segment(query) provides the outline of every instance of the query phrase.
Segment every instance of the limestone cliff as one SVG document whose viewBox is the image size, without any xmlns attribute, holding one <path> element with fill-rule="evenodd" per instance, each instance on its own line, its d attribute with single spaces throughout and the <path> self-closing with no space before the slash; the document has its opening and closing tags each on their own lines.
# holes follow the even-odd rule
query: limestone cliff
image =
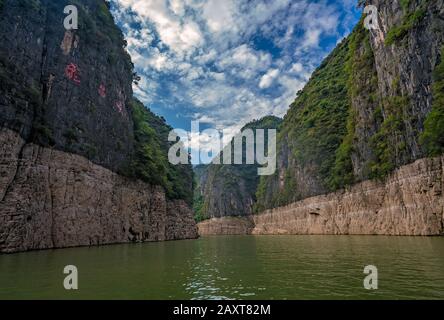
<svg viewBox="0 0 444 320">
<path fill-rule="evenodd" d="M 121 32 L 115 25 L 106 1 L 100 0 L 68 1 L 32 0 L 2 0 L 0 8 L 0 159 L 0 252 L 10 252 L 68 246 L 106 244 L 133 241 L 149 241 L 194 238 L 198 235 L 191 210 L 193 177 L 191 166 L 172 166 L 166 158 L 170 144 L 167 139 L 170 128 L 163 119 L 154 115 L 133 97 L 132 82 L 137 79 Z M 75 5 L 79 13 L 79 29 L 69 31 L 64 28 L 65 8 L 68 4 Z"/>
<path fill-rule="evenodd" d="M 225 216 L 227 217 L 209 219 L 198 223 L 198 229 L 199 235 L 203 236 L 220 235 L 247 235 L 251 234 L 254 228 L 254 222 L 252 216 L 242 217 L 237 217 Z"/>
<path fill-rule="evenodd" d="M 191 209 L 184 200 L 167 200 L 163 188 L 121 176 L 81 156 L 39 146 L 31 143 L 27 143 L 16 133 L 8 129 L 1 129 L 0 140 L 2 147 L 0 161 L 0 252 L 12 252 L 41 249 L 133 242 L 172 240 L 192 238 L 196 238 L 196 230 Z"/>
<path fill-rule="evenodd" d="M 308 197 L 328 193 L 367 179 L 384 179 L 396 168 L 427 156 L 442 155 L 442 124 L 444 120 L 442 109 L 442 77 L 439 72 L 442 59 L 441 53 L 444 42 L 444 5 L 442 0 L 379 1 L 360 1 L 377 6 L 379 30 L 366 30 L 362 19 L 350 36 L 341 43 L 314 73 L 305 88 L 301 91 L 285 117 L 278 143 L 278 172 L 273 177 L 266 177 L 261 180 L 257 206 L 262 210 L 288 204 Z M 432 137 L 430 144 L 438 147 L 428 148 L 424 137 Z"/>
<path fill-rule="evenodd" d="M 256 191 L 254 234 L 288 233 L 422 235 L 442 234 L 443 197 L 442 192 L 442 164 L 432 157 L 442 156 L 444 149 L 444 3 L 440 0 L 377 1 L 358 1 L 362 5 L 373 5 L 377 8 L 378 28 L 369 30 L 364 27 L 364 16 L 354 30 L 320 65 L 285 115 L 278 137 L 278 168 L 275 175 L 261 178 Z M 203 233 L 225 229 L 226 221 L 214 220 L 200 226 Z"/>
<path fill-rule="evenodd" d="M 250 217 L 251 225 L 248 229 L 244 227 L 245 222 L 222 219 L 215 219 L 199 223 L 199 232 L 203 235 L 228 234 L 254 234 L 258 235 L 287 234 L 299 235 L 304 234 L 351 235 L 415 235 L 419 236 L 444 235 L 444 199 L 443 195 L 444 179 L 444 157 L 423 159 L 397 169 L 385 182 L 367 181 L 355 185 L 349 189 L 325 195 L 313 197 L 282 207 L 276 208 Z"/>
<path fill-rule="evenodd" d="M 195 167 L 195 170 L 198 181 L 196 185 L 195 196 L 195 207 L 198 220 L 217 217 L 236 216 L 246 216 L 251 215 L 254 211 L 254 205 L 256 202 L 256 191 L 259 181 L 259 177 L 257 171 L 259 164 L 247 165 L 244 158 L 243 165 L 215 165 L 213 164 Z M 283 119 L 272 116 L 268 116 L 261 119 L 253 121 L 243 127 L 241 131 L 247 130 L 266 129 L 278 129 Z M 234 147 L 233 146 L 233 140 L 218 157 L 223 158 L 224 151 Z M 265 146 L 268 143 L 267 136 L 265 136 Z"/>
</svg>

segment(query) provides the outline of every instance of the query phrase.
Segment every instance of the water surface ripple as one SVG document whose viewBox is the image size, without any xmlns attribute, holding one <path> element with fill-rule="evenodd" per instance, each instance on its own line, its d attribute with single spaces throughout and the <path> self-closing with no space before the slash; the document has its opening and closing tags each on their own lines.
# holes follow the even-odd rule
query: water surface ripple
<svg viewBox="0 0 444 320">
<path fill-rule="evenodd" d="M 208 237 L 197 240 L 41 251 L 0 256 L 0 299 L 7 299 L 444 299 L 444 238 L 337 236 L 234 236 L 230 237 Z M 79 291 L 66 291 L 63 287 L 63 268 L 67 265 L 76 265 L 79 271 Z M 376 265 L 379 272 L 379 290 L 369 292 L 363 288 L 364 270 L 365 265 Z"/>
</svg>

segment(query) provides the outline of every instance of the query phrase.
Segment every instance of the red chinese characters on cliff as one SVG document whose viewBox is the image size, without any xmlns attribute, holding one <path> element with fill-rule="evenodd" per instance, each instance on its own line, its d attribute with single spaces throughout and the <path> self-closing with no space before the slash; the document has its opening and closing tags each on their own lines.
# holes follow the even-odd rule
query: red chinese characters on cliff
<svg viewBox="0 0 444 320">
<path fill-rule="evenodd" d="M 98 93 L 102 98 L 104 98 L 106 97 L 106 89 L 105 85 L 102 84 L 99 86 Z"/>
<path fill-rule="evenodd" d="M 115 106 L 118 112 L 123 115 L 124 113 L 124 103 L 121 101 L 117 101 L 115 104 Z"/>
<path fill-rule="evenodd" d="M 76 84 L 80 84 L 80 71 L 77 65 L 73 63 L 71 63 L 67 65 L 65 69 L 65 74 L 67 78 L 71 80 Z"/>
</svg>

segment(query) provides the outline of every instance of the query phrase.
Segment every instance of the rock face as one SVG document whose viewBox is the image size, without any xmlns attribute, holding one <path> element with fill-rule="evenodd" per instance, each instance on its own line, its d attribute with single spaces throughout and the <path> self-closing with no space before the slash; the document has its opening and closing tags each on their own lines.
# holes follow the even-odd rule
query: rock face
<svg viewBox="0 0 444 320">
<path fill-rule="evenodd" d="M 258 215 L 253 215 L 254 228 L 243 233 L 260 235 L 283 234 L 299 235 L 304 234 L 353 235 L 412 235 L 421 236 L 444 235 L 444 198 L 443 194 L 444 180 L 444 157 L 419 160 L 412 164 L 404 166 L 397 170 L 384 182 L 366 181 L 358 184 L 347 190 L 310 198 L 282 207 L 270 210 Z M 242 226 L 237 229 L 231 225 L 233 221 L 219 220 L 213 220 L 199 224 L 199 230 L 203 235 L 214 234 L 226 234 L 230 230 L 242 231 Z"/>
<path fill-rule="evenodd" d="M 124 42 L 121 32 L 115 25 L 112 17 L 104 1 L 99 0 L 71 1 L 58 1 L 40 0 L 30 1 L 4 0 L 0 14 L 0 34 L 2 41 L 0 48 L 0 77 L 2 85 L 0 99 L 0 125 L 18 132 L 27 141 L 81 155 L 116 172 L 124 171 L 134 147 L 133 124 L 131 113 L 133 67 L 129 56 L 124 49 Z M 62 22 L 65 17 L 64 8 L 69 4 L 77 5 L 79 17 L 79 30 L 66 31 Z"/>
<path fill-rule="evenodd" d="M 196 238 L 197 232 L 192 211 L 183 200 L 166 200 L 164 189 L 158 187 L 154 187 L 140 181 L 135 181 L 121 176 L 80 156 L 27 143 L 16 133 L 7 129 L 2 129 L 0 133 L 1 150 L 0 159 L 0 252 L 12 252 L 41 249 L 133 242 L 170 240 Z"/>
<path fill-rule="evenodd" d="M 425 132 L 425 121 L 431 113 L 434 101 L 438 99 L 440 92 L 433 92 L 434 73 L 442 62 L 441 54 L 444 43 L 444 2 L 440 0 L 392 1 L 359 1 L 377 6 L 379 29 L 370 31 L 365 28 L 362 19 L 350 36 L 336 48 L 314 73 L 307 85 L 300 93 L 285 117 L 278 143 L 278 174 L 263 179 L 261 193 L 257 195 L 259 211 L 286 205 L 306 198 L 331 192 L 372 178 L 384 178 L 395 169 L 430 155 L 421 143 L 421 138 Z"/>
<path fill-rule="evenodd" d="M 371 57 L 371 67 L 360 71 L 362 75 L 354 78 L 368 89 L 352 95 L 352 111 L 355 115 L 355 124 L 354 141 L 355 150 L 352 154 L 354 174 L 360 180 L 368 178 L 368 169 L 372 161 L 378 161 L 378 155 L 370 143 L 372 135 L 380 133 L 385 125 L 389 123 L 390 118 L 399 119 L 403 123 L 397 128 L 392 127 L 390 131 L 386 133 L 386 139 L 393 150 L 390 159 L 395 168 L 423 157 L 427 155 L 420 141 L 421 134 L 424 129 L 424 121 L 431 110 L 434 96 L 432 89 L 434 71 L 442 59 L 441 50 L 444 44 L 444 0 L 391 1 L 377 0 L 365 2 L 378 7 L 379 25 L 380 29 L 368 33 L 368 38 L 363 40 L 357 49 L 358 56 L 365 58 Z M 417 22 L 405 30 L 404 34 L 391 40 L 393 34 L 414 14 L 419 17 Z M 383 122 L 379 123 L 376 114 L 380 112 Z M 365 48 L 368 40 L 370 45 L 367 57 Z M 374 100 L 368 98 L 373 95 L 377 95 Z"/>
<path fill-rule="evenodd" d="M 230 216 L 246 216 L 251 215 L 254 211 L 254 205 L 256 201 L 256 191 L 259 181 L 259 176 L 257 172 L 259 166 L 256 162 L 254 165 L 245 165 L 246 162 L 244 158 L 243 165 L 216 165 L 212 164 L 204 166 L 198 166 L 195 170 L 198 180 L 195 191 L 195 207 L 198 217 L 203 218 L 216 218 Z M 255 129 L 273 129 L 277 130 L 283 119 L 272 116 L 268 116 L 258 120 L 252 121 L 243 128 L 242 131 L 250 129 L 255 133 Z M 222 158 L 224 153 L 228 150 L 233 147 L 234 142 L 232 141 L 219 156 Z M 266 135 L 265 143 L 267 146 L 268 140 Z"/>
<path fill-rule="evenodd" d="M 251 234 L 254 228 L 254 222 L 252 216 L 248 217 L 229 217 L 215 218 L 198 223 L 198 231 L 200 236 L 223 235 L 247 235 Z"/>
<path fill-rule="evenodd" d="M 393 235 L 438 235 L 443 233 L 442 159 L 432 158 L 444 154 L 444 114 L 443 110 L 444 80 L 444 0 L 430 0 L 391 1 L 383 0 L 369 1 L 361 0 L 360 5 L 376 5 L 379 29 L 365 29 L 363 17 L 351 34 L 324 60 L 291 106 L 283 121 L 278 137 L 277 171 L 275 175 L 261 178 L 251 199 L 256 213 L 264 212 L 253 216 L 255 226 L 253 234 L 382 234 Z M 209 198 L 218 205 L 210 206 L 208 216 L 231 215 L 230 211 L 219 209 L 244 199 L 242 193 L 233 193 L 230 198 L 224 198 L 224 194 L 213 192 Z M 223 233 L 232 228 L 232 220 L 214 220 L 200 225 L 204 233 L 219 232 Z M 219 183 L 209 182 L 213 188 Z M 204 176 L 211 182 L 212 176 Z"/>
<path fill-rule="evenodd" d="M 0 6 L 0 166 L 0 252 L 7 252 L 136 241 L 151 241 L 196 238 L 197 231 L 190 206 L 192 201 L 193 177 L 191 166 L 172 166 L 167 159 L 169 146 L 168 135 L 171 129 L 162 118 L 157 117 L 133 97 L 132 82 L 137 78 L 122 34 L 115 24 L 106 1 L 100 0 L 35 0 L 31 1 L 1 0 Z M 66 30 L 64 25 L 66 5 L 76 5 L 80 21 L 78 30 Z"/>
</svg>

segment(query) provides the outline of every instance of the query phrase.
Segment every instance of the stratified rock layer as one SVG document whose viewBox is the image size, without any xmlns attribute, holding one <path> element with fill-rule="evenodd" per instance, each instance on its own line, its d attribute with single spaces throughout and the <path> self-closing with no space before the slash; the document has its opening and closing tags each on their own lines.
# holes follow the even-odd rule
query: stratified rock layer
<svg viewBox="0 0 444 320">
<path fill-rule="evenodd" d="M 191 210 L 184 201 L 171 201 L 166 199 L 163 189 L 125 178 L 80 156 L 39 146 L 34 144 L 28 144 L 16 133 L 7 129 L 1 129 L 0 137 L 0 252 L 12 252 L 42 249 L 133 242 L 184 239 L 197 237 L 197 231 Z"/>
<path fill-rule="evenodd" d="M 214 235 L 244 235 L 251 234 L 254 227 L 254 223 L 252 217 L 224 217 L 220 218 L 215 218 L 208 220 L 202 222 L 198 224 L 198 229 L 199 235 L 203 236 Z"/>
<path fill-rule="evenodd" d="M 255 226 L 250 233 L 258 235 L 287 234 L 301 235 L 310 234 L 345 235 L 406 235 L 425 236 L 440 235 L 444 234 L 444 201 L 443 192 L 444 178 L 443 174 L 444 166 L 444 157 L 429 159 L 421 159 L 412 164 L 404 166 L 397 170 L 384 182 L 368 181 L 358 184 L 347 190 L 310 198 L 282 207 L 267 211 L 259 215 L 253 216 Z M 211 228 L 207 228 L 203 225 L 199 224 L 199 230 L 204 230 L 204 234 L 217 234 L 219 229 L 225 235 L 226 226 L 226 220 L 219 220 L 219 227 L 213 219 Z"/>
</svg>

